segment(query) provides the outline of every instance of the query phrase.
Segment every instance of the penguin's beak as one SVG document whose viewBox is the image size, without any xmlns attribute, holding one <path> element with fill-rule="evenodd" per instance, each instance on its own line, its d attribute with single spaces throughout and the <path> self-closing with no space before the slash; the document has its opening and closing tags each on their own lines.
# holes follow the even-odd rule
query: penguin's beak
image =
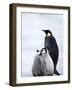
<svg viewBox="0 0 72 90">
<path fill-rule="evenodd" d="M 45 33 L 46 37 L 48 33 L 46 30 L 41 30 Z"/>
</svg>

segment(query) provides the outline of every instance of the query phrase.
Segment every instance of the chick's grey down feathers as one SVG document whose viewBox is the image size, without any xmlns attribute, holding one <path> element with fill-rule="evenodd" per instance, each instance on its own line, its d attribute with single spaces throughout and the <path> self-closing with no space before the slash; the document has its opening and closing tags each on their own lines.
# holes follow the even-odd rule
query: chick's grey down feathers
<svg viewBox="0 0 72 90">
<path fill-rule="evenodd" d="M 52 57 L 50 57 L 48 52 L 46 52 L 46 49 L 45 51 L 46 53 L 43 53 L 43 48 L 40 52 L 40 54 L 37 54 L 34 58 L 33 67 L 32 65 L 32 70 L 33 76 L 46 76 L 53 75 L 54 71 L 54 67 L 53 62 L 51 58 Z M 37 49 L 37 51 L 38 51 L 38 50 Z"/>
</svg>

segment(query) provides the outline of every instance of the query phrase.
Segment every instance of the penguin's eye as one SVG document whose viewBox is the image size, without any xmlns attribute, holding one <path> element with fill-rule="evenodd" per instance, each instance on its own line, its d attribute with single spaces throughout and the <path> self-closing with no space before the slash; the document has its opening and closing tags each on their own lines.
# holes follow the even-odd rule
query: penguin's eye
<svg viewBox="0 0 72 90">
<path fill-rule="evenodd" d="M 47 35 L 48 37 L 52 35 L 50 34 L 49 32 Z"/>
</svg>

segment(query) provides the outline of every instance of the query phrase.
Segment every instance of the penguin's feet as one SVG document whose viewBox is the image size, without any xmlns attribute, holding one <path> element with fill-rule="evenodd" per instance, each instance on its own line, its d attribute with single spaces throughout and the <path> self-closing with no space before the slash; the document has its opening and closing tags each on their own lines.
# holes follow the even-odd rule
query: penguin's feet
<svg viewBox="0 0 72 90">
<path fill-rule="evenodd" d="M 33 74 L 33 76 L 44 76 L 41 74 Z"/>
<path fill-rule="evenodd" d="M 60 75 L 60 73 L 56 70 L 53 72 L 57 75 Z"/>
</svg>

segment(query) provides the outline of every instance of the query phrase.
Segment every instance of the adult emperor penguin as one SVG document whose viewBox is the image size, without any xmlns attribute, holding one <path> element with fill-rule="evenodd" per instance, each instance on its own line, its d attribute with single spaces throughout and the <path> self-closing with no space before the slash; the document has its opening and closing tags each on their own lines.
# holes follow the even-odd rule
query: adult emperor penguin
<svg viewBox="0 0 72 90">
<path fill-rule="evenodd" d="M 43 30 L 41 31 L 45 32 L 46 36 L 45 37 L 44 47 L 47 48 L 52 59 L 54 64 L 54 72 L 56 75 L 60 75 L 60 74 L 56 69 L 57 64 L 59 55 L 59 51 L 57 43 L 53 35 L 52 36 L 52 32 L 49 30 Z"/>
</svg>

